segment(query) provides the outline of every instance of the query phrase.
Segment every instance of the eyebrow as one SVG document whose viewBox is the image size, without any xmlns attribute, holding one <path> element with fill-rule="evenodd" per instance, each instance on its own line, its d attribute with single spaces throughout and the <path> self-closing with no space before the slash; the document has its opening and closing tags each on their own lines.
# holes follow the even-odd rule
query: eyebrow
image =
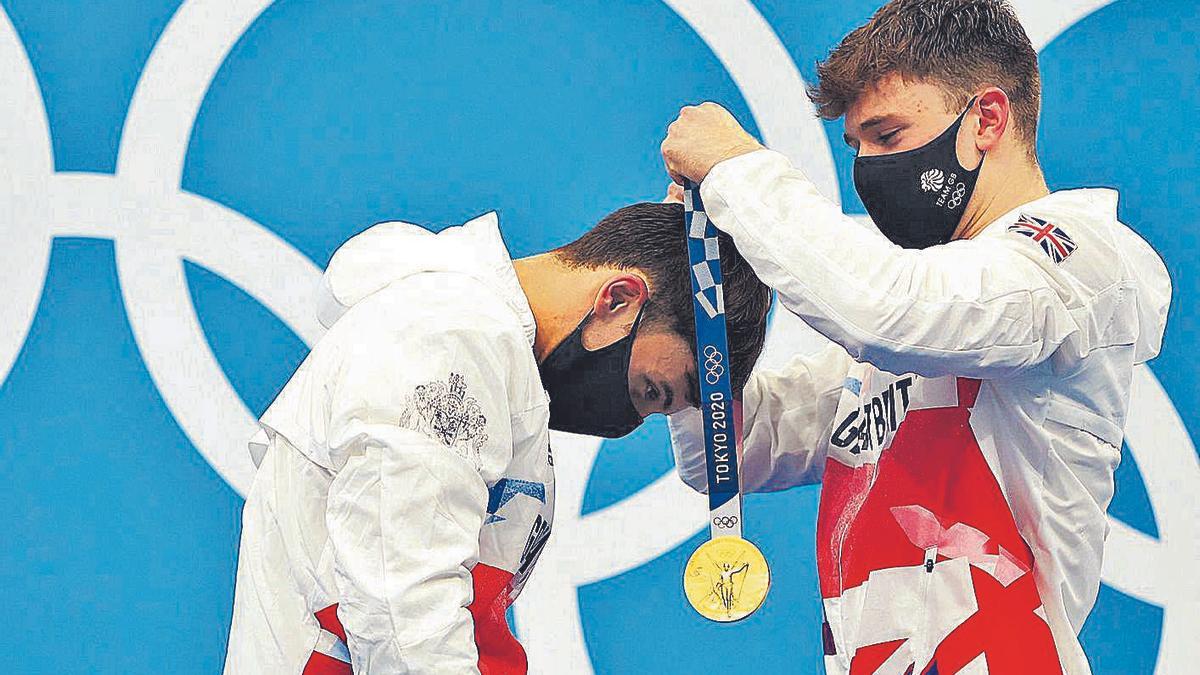
<svg viewBox="0 0 1200 675">
<path fill-rule="evenodd" d="M 863 122 L 859 126 L 859 128 L 864 130 L 878 125 L 886 121 L 891 115 L 877 115 Z"/>
<path fill-rule="evenodd" d="M 883 115 L 877 115 L 868 119 L 860 124 L 859 127 L 860 131 L 864 131 L 871 128 L 879 125 L 887 121 L 890 115 L 885 114 Z M 843 141 L 849 146 L 853 147 L 853 140 L 848 133 L 843 133 Z"/>
</svg>

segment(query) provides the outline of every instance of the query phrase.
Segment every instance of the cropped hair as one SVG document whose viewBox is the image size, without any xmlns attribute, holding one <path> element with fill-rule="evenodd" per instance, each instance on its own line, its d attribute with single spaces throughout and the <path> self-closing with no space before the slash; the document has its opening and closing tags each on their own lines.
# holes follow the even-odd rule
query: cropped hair
<svg viewBox="0 0 1200 675">
<path fill-rule="evenodd" d="M 809 96 L 824 119 L 840 118 L 863 92 L 894 73 L 909 81 L 925 81 L 942 88 L 947 108 L 960 111 L 981 87 L 997 86 L 1008 95 L 1013 112 L 1014 130 L 1033 155 L 1036 139 L 1041 89 L 1037 54 L 1011 6 L 1004 0 L 892 0 L 879 9 L 866 23 L 849 33 L 817 67 L 818 82 L 810 87 Z"/>
<path fill-rule="evenodd" d="M 606 266 L 645 273 L 648 278 L 650 295 L 643 309 L 642 326 L 668 330 L 683 337 L 695 357 L 695 335 L 692 292 L 683 205 L 675 203 L 640 203 L 622 208 L 608 215 L 577 240 L 554 251 L 565 264 L 593 268 Z M 757 277 L 746 260 L 739 254 L 729 236 L 721 233 L 719 237 L 725 312 L 730 353 L 730 373 L 735 395 L 740 394 L 763 347 L 773 293 Z"/>
</svg>

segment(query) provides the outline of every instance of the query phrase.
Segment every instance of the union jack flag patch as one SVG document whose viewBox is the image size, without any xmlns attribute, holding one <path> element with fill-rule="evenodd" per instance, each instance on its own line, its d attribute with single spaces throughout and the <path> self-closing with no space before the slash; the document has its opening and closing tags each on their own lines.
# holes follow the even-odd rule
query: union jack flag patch
<svg viewBox="0 0 1200 675">
<path fill-rule="evenodd" d="M 1014 232 L 1029 237 L 1042 248 L 1055 264 L 1060 263 L 1068 257 L 1077 248 L 1077 244 L 1060 228 L 1043 219 L 1027 215 L 1021 214 L 1016 222 L 1007 228 L 1009 232 Z"/>
</svg>

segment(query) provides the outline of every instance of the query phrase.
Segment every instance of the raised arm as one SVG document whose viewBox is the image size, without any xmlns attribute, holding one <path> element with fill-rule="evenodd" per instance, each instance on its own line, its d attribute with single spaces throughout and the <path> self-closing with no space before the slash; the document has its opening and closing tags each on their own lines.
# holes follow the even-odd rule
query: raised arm
<svg viewBox="0 0 1200 675">
<path fill-rule="evenodd" d="M 1090 320 L 1093 292 L 1054 263 L 1029 238 L 1000 232 L 922 250 L 903 249 L 842 214 L 839 208 L 820 195 L 811 182 L 782 155 L 768 150 L 760 150 L 718 163 L 703 182 L 702 193 L 711 220 L 729 234 L 763 280 L 777 290 L 784 305 L 858 359 L 895 373 L 912 372 L 923 375 L 1002 376 L 1041 363 L 1068 341 L 1072 341 L 1073 355 L 1082 356 L 1098 340 L 1100 328 Z"/>
</svg>

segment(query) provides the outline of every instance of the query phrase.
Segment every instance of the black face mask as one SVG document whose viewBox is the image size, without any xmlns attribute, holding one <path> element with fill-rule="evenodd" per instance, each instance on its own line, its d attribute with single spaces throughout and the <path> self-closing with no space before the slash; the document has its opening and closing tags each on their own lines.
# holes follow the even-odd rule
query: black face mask
<svg viewBox="0 0 1200 675">
<path fill-rule="evenodd" d="M 605 347 L 592 351 L 585 349 L 582 340 L 583 329 L 592 316 L 591 312 L 539 365 L 543 386 L 549 395 L 550 428 L 558 431 L 612 438 L 624 436 L 636 429 L 643 421 L 634 406 L 629 394 L 628 375 L 632 347 L 641 319 L 640 311 L 628 335 Z"/>
<path fill-rule="evenodd" d="M 893 154 L 855 158 L 853 173 L 855 187 L 866 209 L 881 232 L 894 243 L 905 248 L 924 248 L 948 242 L 956 229 L 974 189 L 982 163 L 973 171 L 965 170 L 958 161 L 956 151 L 957 135 L 966 114 L 974 104 L 975 98 L 951 125 L 936 138 L 921 147 Z"/>
</svg>

